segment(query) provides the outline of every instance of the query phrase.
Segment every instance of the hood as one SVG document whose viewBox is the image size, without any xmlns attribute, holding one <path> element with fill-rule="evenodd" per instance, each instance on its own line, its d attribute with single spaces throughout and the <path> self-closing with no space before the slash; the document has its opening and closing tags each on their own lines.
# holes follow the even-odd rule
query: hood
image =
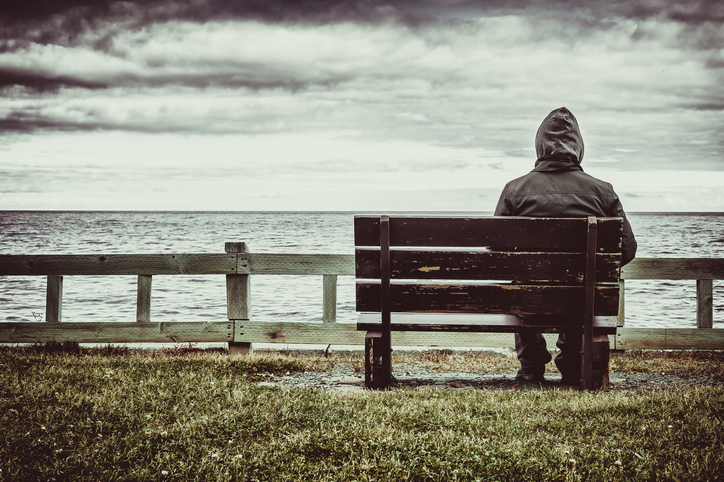
<svg viewBox="0 0 724 482">
<path fill-rule="evenodd" d="M 567 108 L 563 107 L 551 111 L 541 124 L 536 134 L 535 143 L 537 158 L 536 166 L 543 161 L 555 161 L 578 164 L 582 161 L 584 153 L 584 144 L 576 118 Z"/>
</svg>

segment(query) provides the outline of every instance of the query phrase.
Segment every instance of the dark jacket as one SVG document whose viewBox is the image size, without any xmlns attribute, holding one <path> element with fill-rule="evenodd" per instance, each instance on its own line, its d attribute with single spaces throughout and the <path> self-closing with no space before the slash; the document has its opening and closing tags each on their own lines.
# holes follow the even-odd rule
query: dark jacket
<svg viewBox="0 0 724 482">
<path fill-rule="evenodd" d="M 568 109 L 562 107 L 551 112 L 544 120 L 537 132 L 535 142 L 538 159 L 533 170 L 528 174 L 510 182 L 504 188 L 495 211 L 495 216 L 568 217 L 581 217 L 590 216 L 624 217 L 622 263 L 625 264 L 634 258 L 637 246 L 635 238 L 620 201 L 610 184 L 595 178 L 584 172 L 580 165 L 584 152 L 584 145 L 576 119 Z"/>
</svg>

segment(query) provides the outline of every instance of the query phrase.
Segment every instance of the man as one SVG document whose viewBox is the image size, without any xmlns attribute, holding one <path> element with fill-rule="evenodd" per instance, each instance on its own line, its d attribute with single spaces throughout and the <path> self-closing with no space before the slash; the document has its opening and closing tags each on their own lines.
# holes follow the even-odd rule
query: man
<svg viewBox="0 0 724 482">
<path fill-rule="evenodd" d="M 591 216 L 624 217 L 622 263 L 626 263 L 634 258 L 637 246 L 631 227 L 625 216 L 620 200 L 610 184 L 584 173 L 580 165 L 584 152 L 584 144 L 576 118 L 567 108 L 562 107 L 551 112 L 543 121 L 537 132 L 535 140 L 537 160 L 533 171 L 508 183 L 502 192 L 495 212 L 495 216 L 568 217 L 584 217 Z M 516 380 L 538 382 L 543 381 L 545 366 L 552 358 L 541 333 L 515 334 L 516 351 L 521 365 Z M 562 383 L 576 386 L 579 382 L 581 371 L 581 336 L 566 336 L 562 333 L 556 343 L 561 352 L 556 356 L 555 362 L 562 375 Z"/>
</svg>

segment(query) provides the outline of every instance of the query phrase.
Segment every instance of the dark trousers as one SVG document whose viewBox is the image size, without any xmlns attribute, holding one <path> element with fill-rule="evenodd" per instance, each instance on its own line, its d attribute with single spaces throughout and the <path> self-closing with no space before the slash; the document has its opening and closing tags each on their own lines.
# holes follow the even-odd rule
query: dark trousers
<svg viewBox="0 0 724 482">
<path fill-rule="evenodd" d="M 545 364 L 549 362 L 552 357 L 546 346 L 546 341 L 541 333 L 515 333 L 515 345 L 518 358 L 521 364 L 521 371 L 528 374 L 543 373 Z M 576 335 L 560 334 L 556 344 L 560 352 L 555 358 L 556 364 L 564 379 L 577 380 L 581 377 L 581 361 L 582 335 Z"/>
</svg>

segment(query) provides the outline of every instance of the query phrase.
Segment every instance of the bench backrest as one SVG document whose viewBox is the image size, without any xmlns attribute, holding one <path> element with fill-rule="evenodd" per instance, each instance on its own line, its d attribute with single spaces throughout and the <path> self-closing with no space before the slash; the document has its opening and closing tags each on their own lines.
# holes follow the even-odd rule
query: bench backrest
<svg viewBox="0 0 724 482">
<path fill-rule="evenodd" d="M 580 316 L 587 312 L 592 316 L 617 315 L 618 309 L 621 244 L 623 220 L 618 218 L 438 217 L 416 217 L 356 216 L 354 229 L 356 252 L 355 259 L 357 312 L 419 312 L 533 314 Z"/>
</svg>

